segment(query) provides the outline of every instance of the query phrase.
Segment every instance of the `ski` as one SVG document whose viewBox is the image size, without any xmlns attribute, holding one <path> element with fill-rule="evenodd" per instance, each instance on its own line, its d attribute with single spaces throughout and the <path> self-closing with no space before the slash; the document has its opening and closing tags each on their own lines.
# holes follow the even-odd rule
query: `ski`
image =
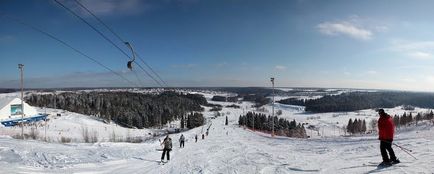
<svg viewBox="0 0 434 174">
<path fill-rule="evenodd" d="M 396 166 L 397 167 L 407 167 L 406 165 L 402 165 L 403 162 L 398 163 L 394 163 L 386 164 L 375 162 L 368 162 L 368 164 L 364 166 L 370 166 L 377 167 L 377 170 L 385 169 L 387 168 Z"/>
</svg>

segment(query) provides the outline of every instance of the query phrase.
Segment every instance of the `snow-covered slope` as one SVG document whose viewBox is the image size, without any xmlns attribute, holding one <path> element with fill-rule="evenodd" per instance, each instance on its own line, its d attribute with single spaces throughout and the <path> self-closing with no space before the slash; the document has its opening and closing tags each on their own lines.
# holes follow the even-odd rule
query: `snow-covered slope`
<svg viewBox="0 0 434 174">
<path fill-rule="evenodd" d="M 379 148 L 379 142 L 375 134 L 355 137 L 329 136 L 316 136 L 310 139 L 299 139 L 283 137 L 271 138 L 269 135 L 238 127 L 237 123 L 239 115 L 243 113 L 243 109 L 223 108 L 224 115 L 213 120 L 214 113 L 208 111 L 204 113 L 207 118 L 207 124 L 183 133 L 187 140 L 183 149 L 179 148 L 179 134 L 170 135 L 174 143 L 174 148 L 171 154 L 171 161 L 164 165 L 160 165 L 161 151 L 156 151 L 160 148 L 158 137 L 142 143 L 124 143 L 100 142 L 92 144 L 80 143 L 61 144 L 30 140 L 20 140 L 14 139 L 9 136 L 0 136 L 0 163 L 1 173 L 152 173 L 240 173 L 244 174 L 251 173 L 391 173 L 433 173 L 434 155 L 434 138 L 432 126 L 427 121 L 423 126 L 398 132 L 394 142 L 404 147 L 413 150 L 414 159 L 396 147 L 394 147 L 396 154 L 403 163 L 384 169 L 378 170 L 376 166 L 381 160 Z M 277 106 L 284 111 L 282 116 L 289 119 L 295 119 L 308 122 L 313 125 L 324 126 L 330 125 L 338 119 L 343 121 L 355 116 L 376 118 L 375 113 L 369 110 L 352 113 L 333 113 L 342 115 L 336 116 L 332 113 L 320 116 L 320 119 L 309 120 L 304 117 L 313 115 L 305 115 L 296 107 Z M 83 124 L 96 125 L 104 124 L 85 116 L 66 112 L 63 116 L 53 121 L 52 126 L 66 127 Z M 211 124 L 209 135 L 203 141 L 200 137 Z M 401 112 L 398 108 L 386 110 L 393 114 Z M 248 107 L 252 103 L 242 103 L 243 108 L 252 109 Z M 229 119 L 229 126 L 224 125 L 226 114 Z M 199 141 L 194 143 L 194 137 L 198 133 Z M 148 130 L 142 130 L 137 134 L 145 134 Z M 69 134 L 73 137 L 74 131 L 70 130 Z M 219 103 L 228 106 L 231 103 Z M 72 121 L 69 125 L 67 121 Z"/>
<path fill-rule="evenodd" d="M 156 162 L 160 159 L 161 152 L 154 149 L 160 148 L 158 140 L 137 144 L 126 143 L 66 144 L 46 143 L 38 141 L 27 141 L 17 140 L 6 137 L 0 137 L 0 165 L 2 172 L 13 173 L 160 173 L 299 173 L 359 173 L 374 172 L 397 173 L 430 173 L 434 172 L 432 165 L 434 161 L 433 155 L 434 139 L 431 128 L 399 134 L 396 139 L 396 143 L 412 150 L 418 161 L 396 148 L 395 150 L 402 163 L 386 169 L 377 170 L 375 165 L 381 161 L 379 150 L 379 143 L 374 136 L 347 138 L 311 139 L 305 140 L 280 137 L 272 138 L 267 135 L 240 128 L 235 125 L 237 115 L 231 114 L 229 126 L 224 126 L 224 117 L 213 119 L 209 136 L 195 143 L 193 138 L 194 134 L 202 132 L 200 127 L 184 133 L 187 139 L 186 146 L 182 149 L 178 148 L 178 134 L 171 136 L 174 141 L 174 149 L 171 154 L 172 160 L 165 165 L 160 165 Z"/>
</svg>

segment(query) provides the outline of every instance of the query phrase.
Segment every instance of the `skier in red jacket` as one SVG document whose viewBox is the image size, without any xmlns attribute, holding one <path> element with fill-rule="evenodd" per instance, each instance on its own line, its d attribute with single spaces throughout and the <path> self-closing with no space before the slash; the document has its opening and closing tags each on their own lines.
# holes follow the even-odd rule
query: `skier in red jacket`
<svg viewBox="0 0 434 174">
<path fill-rule="evenodd" d="M 395 164 L 400 162 L 396 157 L 394 152 L 392 148 L 392 144 L 394 136 L 395 126 L 392 117 L 386 113 L 383 109 L 379 109 L 378 112 L 380 116 L 378 123 L 379 136 L 380 144 L 380 149 L 383 160 L 383 162 L 379 165 L 390 165 Z M 390 159 L 387 153 L 389 151 Z"/>
</svg>

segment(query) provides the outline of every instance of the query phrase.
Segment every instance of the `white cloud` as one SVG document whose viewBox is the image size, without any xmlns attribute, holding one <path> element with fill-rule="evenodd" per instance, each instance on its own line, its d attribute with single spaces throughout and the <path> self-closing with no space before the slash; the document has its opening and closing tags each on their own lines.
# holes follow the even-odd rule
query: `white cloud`
<svg viewBox="0 0 434 174">
<path fill-rule="evenodd" d="M 343 22 L 324 22 L 317 25 L 317 27 L 321 33 L 332 36 L 344 35 L 355 39 L 362 40 L 368 40 L 372 39 L 373 35 L 373 32 L 367 29 L 362 28 L 355 25 L 349 22 L 341 21 Z"/>
<path fill-rule="evenodd" d="M 366 71 L 365 74 L 369 75 L 373 75 L 378 74 L 378 72 L 373 70 L 368 70 L 370 71 Z"/>
<path fill-rule="evenodd" d="M 278 65 L 276 65 L 275 68 L 275 70 L 281 71 L 285 71 L 287 69 L 286 66 Z"/>
<path fill-rule="evenodd" d="M 410 51 L 421 50 L 434 49 L 434 41 L 407 41 L 399 40 L 397 41 L 392 41 L 392 49 L 396 51 Z"/>
<path fill-rule="evenodd" d="M 389 28 L 386 26 L 375 26 L 374 29 L 375 31 L 380 32 L 385 32 L 389 31 Z"/>
<path fill-rule="evenodd" d="M 377 74 L 377 71 L 371 70 L 370 71 L 366 71 L 367 74 Z"/>
<path fill-rule="evenodd" d="M 405 83 L 413 83 L 418 82 L 414 79 L 410 78 L 401 78 L 400 80 Z"/>
<path fill-rule="evenodd" d="M 391 46 L 390 48 L 391 50 L 396 52 L 401 53 L 411 58 L 415 59 L 424 60 L 428 60 L 433 58 L 434 42 L 434 41 L 406 41 L 400 40 L 396 41 L 396 40 L 391 42 Z"/>
<path fill-rule="evenodd" d="M 426 59 L 430 59 L 434 56 L 430 53 L 418 51 L 416 52 L 412 52 L 408 54 L 411 57 L 417 59 L 425 60 Z"/>
</svg>

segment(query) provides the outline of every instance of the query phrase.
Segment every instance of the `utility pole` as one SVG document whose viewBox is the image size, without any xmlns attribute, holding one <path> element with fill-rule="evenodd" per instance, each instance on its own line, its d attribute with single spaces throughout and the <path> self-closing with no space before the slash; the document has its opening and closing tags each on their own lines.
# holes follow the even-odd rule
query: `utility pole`
<svg viewBox="0 0 434 174">
<path fill-rule="evenodd" d="M 21 85 L 20 83 L 21 89 L 21 117 L 22 115 L 21 123 L 22 129 L 21 136 L 24 140 L 24 134 L 23 136 L 24 128 L 24 121 L 23 123 L 24 119 L 23 120 L 24 116 L 24 111 L 23 94 L 23 71 L 24 65 L 22 64 L 18 64 L 18 68 L 20 69 L 20 77 Z"/>
<path fill-rule="evenodd" d="M 274 137 L 274 94 L 275 96 L 274 91 L 274 79 L 276 78 L 272 77 L 271 79 L 272 87 L 272 92 L 273 90 L 272 95 L 272 137 Z"/>
</svg>

